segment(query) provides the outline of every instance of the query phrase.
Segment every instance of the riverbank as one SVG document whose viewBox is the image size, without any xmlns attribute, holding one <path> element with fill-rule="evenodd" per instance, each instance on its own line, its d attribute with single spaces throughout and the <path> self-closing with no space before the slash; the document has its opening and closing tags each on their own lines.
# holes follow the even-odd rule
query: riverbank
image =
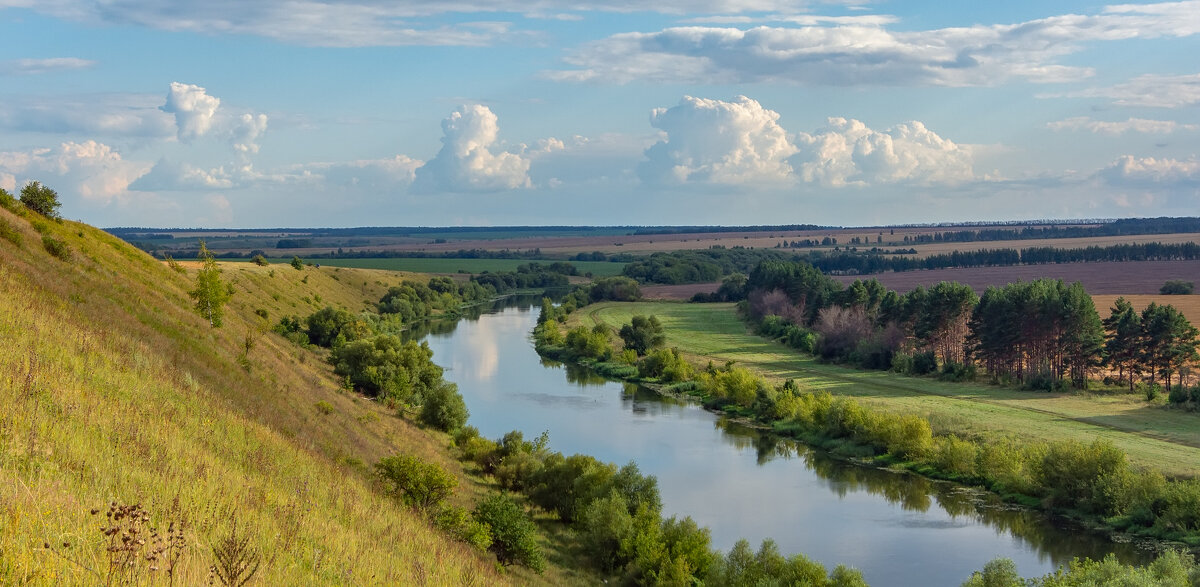
<svg viewBox="0 0 1200 587">
<path fill-rule="evenodd" d="M 1062 414 L 1049 409 L 1030 410 L 1018 405 L 1029 397 L 1012 400 L 1014 407 L 987 395 L 984 391 L 1035 396 L 1049 395 L 905 378 L 924 384 L 938 384 L 939 393 L 921 395 L 909 386 L 879 384 L 879 373 L 841 369 L 843 382 L 851 383 L 858 374 L 891 394 L 838 393 L 835 398 L 808 382 L 783 386 L 769 379 L 757 385 L 745 378 L 762 376 L 762 367 L 787 362 L 790 370 L 797 371 L 795 352 L 747 333 L 727 304 L 724 317 L 710 305 L 644 303 L 594 304 L 570 316 L 568 326 L 604 326 L 613 331 L 635 314 L 656 315 L 666 328 L 667 344 L 680 343 L 680 351 L 694 363 L 710 365 L 687 390 L 711 407 L 769 424 L 776 432 L 844 456 L 866 458 L 879 465 L 903 467 L 926 476 L 987 488 L 1013 502 L 1037 507 L 1111 533 L 1195 545 L 1200 544 L 1196 526 L 1176 518 L 1195 516 L 1196 482 L 1165 481 L 1155 469 L 1133 459 L 1141 470 L 1131 467 L 1122 449 L 1099 432 L 1115 435 L 1133 446 L 1144 446 L 1142 430 L 1124 436 L 1119 428 L 1077 420 L 1070 427 Z M 1023 434 L 1034 418 L 1060 425 L 1055 434 L 1042 436 Z M 941 413 L 935 433 L 929 415 L 896 407 L 916 400 Z M 732 365 L 730 354 L 757 358 L 749 364 L 755 373 Z M 747 388 L 738 399 L 724 393 L 722 379 Z M 548 349 L 542 340 L 542 349 L 565 359 L 572 353 Z M 989 420 L 964 417 L 977 413 L 990 413 Z M 1086 399 L 1066 398 L 1066 406 L 1077 405 Z M 825 373 L 800 373 L 814 379 Z M 827 374 L 835 366 L 821 365 Z M 615 366 L 609 372 L 629 371 Z M 712 367 L 719 360 L 725 368 Z"/>
</svg>

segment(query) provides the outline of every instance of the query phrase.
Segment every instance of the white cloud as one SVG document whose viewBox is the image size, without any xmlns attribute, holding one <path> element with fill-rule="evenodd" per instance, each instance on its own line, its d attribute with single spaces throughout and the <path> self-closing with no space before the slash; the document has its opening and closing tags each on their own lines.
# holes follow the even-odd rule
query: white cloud
<svg viewBox="0 0 1200 587">
<path fill-rule="evenodd" d="M 207 133 L 212 126 L 214 117 L 220 104 L 220 99 L 207 94 L 205 88 L 195 85 L 176 82 L 170 83 L 165 105 L 161 108 L 165 112 L 174 114 L 178 131 L 178 137 L 181 141 L 188 142 Z"/>
<path fill-rule="evenodd" d="M 175 163 L 165 159 L 160 159 L 149 172 L 139 178 L 128 187 L 135 191 L 177 191 L 227 189 L 235 187 L 234 178 L 223 166 L 205 170 L 187 163 Z"/>
<path fill-rule="evenodd" d="M 1085 42 L 1145 38 L 1190 36 L 1200 31 L 1200 0 L 1135 6 L 1113 6 L 1096 15 L 1062 15 L 1010 25 L 982 25 L 919 31 L 893 31 L 886 29 L 887 19 L 842 22 L 810 17 L 796 18 L 801 27 L 760 26 L 748 29 L 694 26 L 670 28 L 657 32 L 619 34 L 587 44 L 564 59 L 571 68 L 545 73 L 551 80 L 625 82 L 641 80 L 670 83 L 791 83 L 803 85 L 892 85 L 989 86 L 1015 79 L 1039 83 L 1081 80 L 1093 74 L 1090 68 L 1060 64 L 1058 59 L 1078 51 Z"/>
<path fill-rule="evenodd" d="M 867 185 L 886 183 L 950 184 L 974 180 L 972 149 L 941 137 L 916 120 L 881 132 L 869 128 L 857 119 L 829 118 L 828 127 L 813 134 L 801 133 L 795 138 L 801 152 L 790 160 L 802 180 L 830 186 Z"/>
<path fill-rule="evenodd" d="M 1098 134 L 1111 135 L 1119 135 L 1127 133 L 1160 134 L 1168 134 L 1180 131 L 1194 131 L 1200 129 L 1200 125 L 1178 123 L 1174 121 L 1144 119 L 1132 117 L 1125 121 L 1102 121 L 1096 120 L 1086 117 L 1074 117 L 1048 123 L 1047 128 L 1058 131 L 1087 131 Z"/>
<path fill-rule="evenodd" d="M 1200 104 L 1200 74 L 1176 75 L 1162 75 L 1148 74 L 1134 78 L 1128 82 L 1105 88 L 1092 88 L 1076 92 L 1056 94 L 1047 94 L 1042 97 L 1111 98 L 1115 105 L 1141 107 L 1178 108 Z"/>
<path fill-rule="evenodd" d="M 62 58 L 22 59 L 0 61 L 0 75 L 30 75 L 61 71 L 67 71 L 90 68 L 96 65 L 95 61 L 71 57 Z"/>
<path fill-rule="evenodd" d="M 746 183 L 787 181 L 793 171 L 786 159 L 798 151 L 778 124 L 779 114 L 764 108 L 755 100 L 740 95 L 730 102 L 685 96 L 678 105 L 668 109 L 655 109 L 651 115 L 651 125 L 665 132 L 666 137 L 645 151 L 646 160 L 639 166 L 639 174 L 643 180 L 652 183 L 682 183 L 692 181 L 720 183 Z"/>
<path fill-rule="evenodd" d="M 90 94 L 78 96 L 26 96 L 10 97 L 0 103 L 0 128 L 12 131 L 111 137 L 165 138 L 176 134 L 176 126 L 171 116 L 160 109 L 161 96 L 146 94 Z"/>
<path fill-rule="evenodd" d="M 416 170 L 414 188 L 424 192 L 441 191 L 467 192 L 472 191 L 497 191 L 531 186 L 528 174 L 530 162 L 519 154 L 493 150 L 498 134 L 497 116 L 484 105 L 464 105 L 442 121 L 443 146 L 434 158 Z"/>
<path fill-rule="evenodd" d="M 1119 158 L 1098 173 L 1100 177 L 1110 183 L 1119 185 L 1190 186 L 1200 185 L 1200 159 L 1179 160 L 1170 158 L 1137 157 L 1126 155 Z"/>
<path fill-rule="evenodd" d="M 326 162 L 305 164 L 288 169 L 287 176 L 305 179 L 312 182 L 318 182 L 327 187 L 352 187 L 377 191 L 393 191 L 405 188 L 414 182 L 416 169 L 424 165 L 422 161 L 402 155 L 386 159 L 360 160 L 337 163 Z"/>
<path fill-rule="evenodd" d="M 245 113 L 240 116 L 232 130 L 232 136 L 231 141 L 236 152 L 243 155 L 258 153 L 259 147 L 257 140 L 266 130 L 268 118 L 265 114 L 255 114 Z"/>
<path fill-rule="evenodd" d="M 108 145 L 89 140 L 81 143 L 65 142 L 54 148 L 41 148 L 25 152 L 0 152 L 0 174 L 11 177 L 14 184 L 36 179 L 63 192 L 69 191 L 77 194 L 85 200 L 101 204 L 107 204 L 115 200 L 123 200 L 128 194 L 129 185 L 151 168 L 148 164 L 123 159 L 119 153 Z"/>
</svg>

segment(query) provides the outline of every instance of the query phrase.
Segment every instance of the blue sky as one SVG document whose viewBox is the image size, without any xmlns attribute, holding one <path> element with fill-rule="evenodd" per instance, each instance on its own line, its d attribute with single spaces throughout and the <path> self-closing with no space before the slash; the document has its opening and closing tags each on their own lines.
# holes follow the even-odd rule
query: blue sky
<svg viewBox="0 0 1200 587">
<path fill-rule="evenodd" d="M 0 186 L 13 192 L 33 178 L 59 190 L 65 216 L 104 226 L 347 226 L 370 225 L 893 223 L 1200 214 L 1200 2 L 1113 4 L 1078 2 L 798 2 L 778 0 L 578 0 L 572 1 L 278 0 L 191 2 L 164 0 L 0 0 Z"/>
</svg>

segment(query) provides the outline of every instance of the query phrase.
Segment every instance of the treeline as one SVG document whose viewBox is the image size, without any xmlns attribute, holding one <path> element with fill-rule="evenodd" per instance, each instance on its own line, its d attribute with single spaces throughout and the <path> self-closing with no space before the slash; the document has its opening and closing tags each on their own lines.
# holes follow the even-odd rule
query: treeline
<svg viewBox="0 0 1200 587">
<path fill-rule="evenodd" d="M 1154 304 L 1139 314 L 1122 298 L 1107 319 L 1102 321 L 1090 297 L 1079 283 L 1068 285 L 1060 280 L 1045 279 L 988 288 L 981 299 L 966 285 L 944 281 L 928 289 L 919 287 L 903 296 L 874 280 L 858 280 L 845 288 L 807 263 L 764 262 L 743 282 L 728 280 L 716 295 L 698 296 L 700 302 L 713 299 L 742 300 L 742 309 L 763 334 L 826 359 L 917 375 L 938 372 L 947 379 L 973 379 L 981 368 L 996 381 L 1014 381 L 1032 389 L 1053 389 L 1067 384 L 1083 388 L 1103 365 L 1117 370 L 1120 382 L 1147 381 L 1147 393 L 1153 394 L 1160 377 L 1169 389 L 1175 376 L 1176 385 L 1183 387 L 1189 366 L 1197 361 L 1198 331 L 1173 307 Z"/>
<path fill-rule="evenodd" d="M 765 249 L 749 249 L 741 247 L 726 248 L 718 246 L 703 250 L 686 250 L 656 253 L 637 261 L 629 263 L 623 268 L 623 274 L 642 283 L 679 284 L 716 281 L 727 275 L 737 272 L 746 273 L 765 260 L 797 260 L 802 258 L 795 254 Z"/>
<path fill-rule="evenodd" d="M 834 274 L 868 274 L 892 271 L 898 272 L 925 269 L 1002 266 L 1083 262 L 1120 261 L 1185 260 L 1200 259 L 1200 246 L 1196 243 L 1133 243 L 1070 249 L 1050 247 L 1035 247 L 1020 249 L 986 249 L 971 251 L 957 251 L 920 258 L 900 257 L 878 253 L 859 253 L 847 250 L 831 252 L 812 251 L 806 260 L 822 271 Z"/>
<path fill-rule="evenodd" d="M 1160 217 L 1152 218 L 1120 219 L 1110 222 L 1104 222 L 1094 226 L 1071 225 L 1065 226 L 1027 226 L 1020 229 L 982 228 L 971 230 L 941 231 L 930 234 L 904 236 L 903 243 L 968 242 L 1010 240 L 1076 238 L 1094 237 L 1185 233 L 1200 232 L 1200 218 L 1188 217 Z"/>
<path fill-rule="evenodd" d="M 624 350 L 609 349 L 608 359 L 589 359 L 574 352 L 564 336 L 556 320 L 546 320 L 535 329 L 534 336 L 539 352 L 552 357 L 576 356 L 600 372 L 696 396 L 711 410 L 755 420 L 778 433 L 845 456 L 871 459 L 883 464 L 897 464 L 930 476 L 986 487 L 1007 499 L 1052 510 L 1071 510 L 1134 534 L 1200 545 L 1200 480 L 1168 481 L 1158 472 L 1134 470 L 1123 452 L 1105 439 L 1086 444 L 1075 441 L 1036 442 L 1021 441 L 982 442 L 949 434 L 936 436 L 928 419 L 913 414 L 901 415 L 874 409 L 854 399 L 801 389 L 792 379 L 776 386 L 747 369 L 734 365 L 716 366 L 711 363 L 697 373 L 690 365 L 655 376 L 645 368 L 657 354 L 685 363 L 671 348 L 651 351 L 632 368 L 626 363 L 634 351 L 627 341 Z M 950 299 L 961 299 L 955 290 L 946 291 Z"/>
<path fill-rule="evenodd" d="M 792 224 L 790 225 L 762 225 L 740 226 L 683 226 L 649 227 L 638 228 L 632 234 L 641 235 L 670 234 L 705 233 L 752 232 L 772 232 L 837 229 L 837 227 L 808 224 Z"/>
</svg>

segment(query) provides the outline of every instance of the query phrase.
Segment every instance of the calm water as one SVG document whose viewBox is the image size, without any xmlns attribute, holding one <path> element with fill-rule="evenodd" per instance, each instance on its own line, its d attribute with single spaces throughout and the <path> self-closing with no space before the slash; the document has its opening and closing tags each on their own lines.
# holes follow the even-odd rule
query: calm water
<svg viewBox="0 0 1200 587">
<path fill-rule="evenodd" d="M 583 453 L 620 465 L 634 460 L 644 473 L 657 476 L 666 515 L 689 516 L 711 529 L 714 546 L 726 551 L 740 538 L 747 538 L 756 550 L 763 538 L 773 538 L 785 554 L 803 553 L 831 568 L 841 563 L 860 569 L 871 585 L 958 585 L 995 556 L 1012 558 L 1024 576 L 1045 574 L 1076 556 L 1098 558 L 1111 551 L 1129 562 L 1145 562 L 1147 555 L 1133 546 L 1054 526 L 1037 513 L 1008 509 L 975 491 L 914 476 L 845 464 L 787 441 L 779 441 L 731 424 L 691 404 L 665 399 L 632 385 L 608 381 L 584 370 L 542 361 L 528 339 L 540 310 L 527 301 L 522 306 L 502 308 L 452 324 L 432 325 L 434 332 L 422 333 L 434 352 L 434 360 L 446 369 L 446 379 L 457 383 L 470 410 L 470 423 L 491 439 L 519 429 L 528 439 L 548 430 L 552 449 L 568 454 Z"/>
</svg>

